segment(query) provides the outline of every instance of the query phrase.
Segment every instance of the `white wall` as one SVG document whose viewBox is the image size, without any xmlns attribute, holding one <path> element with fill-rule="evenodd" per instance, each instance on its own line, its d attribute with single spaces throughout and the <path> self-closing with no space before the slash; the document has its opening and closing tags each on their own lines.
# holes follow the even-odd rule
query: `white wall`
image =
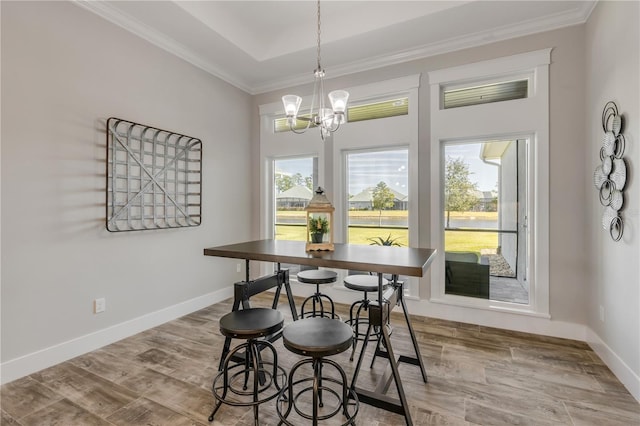
<svg viewBox="0 0 640 426">
<path fill-rule="evenodd" d="M 251 97 L 118 27 L 68 2 L 1 2 L 2 82 L 2 188 L 1 355 L 3 382 L 42 367 L 127 334 L 231 294 L 231 283 L 239 280 L 234 261 L 203 256 L 203 248 L 250 238 L 251 179 L 245 171 L 249 168 Z M 105 229 L 105 121 L 110 115 L 200 138 L 203 142 L 203 172 L 202 225 L 194 228 L 109 234 Z M 107 312 L 97 315 L 92 314 L 92 301 L 98 297 L 106 297 Z"/>
<path fill-rule="evenodd" d="M 585 282 L 588 298 L 586 309 L 588 325 L 593 333 L 590 337 L 591 343 L 640 401 L 640 183 L 637 171 L 640 167 L 640 34 L 638 27 L 640 20 L 640 2 L 611 2 L 607 1 L 598 3 L 586 26 L 586 105 L 585 124 L 587 141 L 583 155 L 588 166 L 583 179 L 588 198 L 586 206 L 588 217 L 585 232 L 588 237 L 590 250 L 585 253 L 589 280 Z M 600 161 L 599 156 L 603 133 L 601 122 L 602 111 L 607 101 L 614 101 L 623 117 L 626 142 L 625 159 L 628 169 L 628 179 L 624 190 L 625 204 L 622 213 L 624 220 L 624 233 L 621 241 L 615 243 L 601 225 L 602 207 L 598 200 L 598 194 L 592 183 L 593 171 Z M 600 321 L 600 306 L 604 311 L 604 321 Z"/>
</svg>

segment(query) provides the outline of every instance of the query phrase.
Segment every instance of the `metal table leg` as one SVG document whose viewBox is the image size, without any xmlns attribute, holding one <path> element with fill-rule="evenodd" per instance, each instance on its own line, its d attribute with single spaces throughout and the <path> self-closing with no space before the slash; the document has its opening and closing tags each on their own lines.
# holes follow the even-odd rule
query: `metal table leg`
<svg viewBox="0 0 640 426">
<path fill-rule="evenodd" d="M 394 287 L 387 290 L 381 298 L 382 302 L 372 302 L 369 306 L 369 324 L 366 337 L 363 343 L 351 384 L 351 389 L 355 391 L 361 402 L 399 414 L 403 415 L 407 425 L 413 425 L 406 396 L 404 390 L 398 368 L 400 361 L 420 367 L 423 379 L 426 383 L 427 379 L 426 371 L 420 353 L 417 341 L 403 297 L 403 284 L 397 282 L 397 277 L 394 276 Z M 375 356 L 380 356 L 387 359 L 391 368 L 391 374 L 385 373 L 374 391 L 363 389 L 356 386 L 357 380 L 369 340 L 369 334 L 376 325 L 380 329 L 381 337 L 385 350 L 380 349 L 377 343 Z M 394 353 L 389 334 L 385 325 L 390 315 L 391 309 L 398 304 L 402 306 L 416 356 L 415 358 L 401 355 L 397 359 Z M 392 398 L 386 395 L 391 379 L 395 382 L 398 398 Z M 383 293 L 380 288 L 379 294 Z"/>
</svg>

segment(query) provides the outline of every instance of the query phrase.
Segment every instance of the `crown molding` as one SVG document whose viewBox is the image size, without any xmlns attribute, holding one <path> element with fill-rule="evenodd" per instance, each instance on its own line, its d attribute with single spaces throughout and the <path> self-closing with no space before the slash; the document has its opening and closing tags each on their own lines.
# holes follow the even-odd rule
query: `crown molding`
<svg viewBox="0 0 640 426">
<path fill-rule="evenodd" d="M 72 3 L 89 11 L 118 26 L 134 34 L 156 46 L 178 57 L 212 75 L 246 92 L 251 93 L 253 89 L 243 82 L 235 78 L 230 74 L 221 70 L 219 67 L 203 58 L 172 38 L 165 35 L 103 1 L 79 0 L 73 0 Z"/>
<path fill-rule="evenodd" d="M 411 61 L 519 37 L 585 23 L 598 1 L 583 1 L 579 9 L 555 14 L 547 17 L 509 25 L 424 45 L 412 49 L 353 62 L 329 68 L 328 75 L 332 78 L 343 76 Z M 309 84 L 314 80 L 308 73 L 292 76 L 286 76 L 282 78 L 252 85 L 235 77 L 232 73 L 226 72 L 215 64 L 192 51 L 182 44 L 115 8 L 106 2 L 85 0 L 74 0 L 73 3 L 115 24 L 212 75 L 252 95 L 265 93 L 298 85 Z"/>
<path fill-rule="evenodd" d="M 388 55 L 384 55 L 330 68 L 328 66 L 328 77 L 333 78 L 421 59 L 447 53 L 480 46 L 496 42 L 586 23 L 598 1 L 585 1 L 579 10 L 555 14 L 542 19 L 533 19 L 529 21 L 508 25 L 485 31 L 424 45 L 416 48 Z M 312 78 L 307 74 L 270 82 L 254 87 L 254 94 L 264 93 L 293 86 L 312 82 Z"/>
</svg>

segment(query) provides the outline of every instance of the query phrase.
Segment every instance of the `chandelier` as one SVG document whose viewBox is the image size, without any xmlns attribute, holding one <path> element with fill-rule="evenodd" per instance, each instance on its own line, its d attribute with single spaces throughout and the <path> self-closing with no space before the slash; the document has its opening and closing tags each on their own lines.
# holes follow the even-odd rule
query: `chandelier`
<svg viewBox="0 0 640 426">
<path fill-rule="evenodd" d="M 314 86 L 309 115 L 298 116 L 298 112 L 303 98 L 296 95 L 286 95 L 282 97 L 288 124 L 292 132 L 299 134 L 303 133 L 312 126 L 319 127 L 322 140 L 329 136 L 339 128 L 341 124 L 346 121 L 345 114 L 349 93 L 343 90 L 336 90 L 329 93 L 328 96 L 331 104 L 331 108 L 325 108 L 324 87 L 324 80 L 325 72 L 321 65 L 321 31 L 320 8 L 320 0 L 317 1 L 317 67 L 314 71 Z M 301 129 L 296 129 L 297 120 L 306 122 L 306 126 Z"/>
</svg>

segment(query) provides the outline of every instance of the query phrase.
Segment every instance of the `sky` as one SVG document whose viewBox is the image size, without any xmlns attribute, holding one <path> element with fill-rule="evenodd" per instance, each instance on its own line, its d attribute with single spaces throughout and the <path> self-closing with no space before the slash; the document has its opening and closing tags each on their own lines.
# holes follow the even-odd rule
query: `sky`
<svg viewBox="0 0 640 426">
<path fill-rule="evenodd" d="M 348 154 L 347 165 L 349 176 L 349 195 L 355 195 L 369 187 L 376 186 L 380 181 L 384 181 L 389 187 L 402 194 L 408 195 L 408 149 L 398 149 L 381 152 L 371 151 L 355 152 Z M 484 163 L 479 159 L 480 143 L 456 144 L 447 145 L 445 149 L 445 156 L 456 157 L 462 157 L 469 166 L 471 181 L 478 183 L 478 189 L 482 191 L 491 191 L 496 189 L 498 167 L 491 166 Z M 295 158 L 276 160 L 276 170 L 291 174 L 300 173 L 303 177 L 312 175 L 313 164 L 311 158 Z"/>
<path fill-rule="evenodd" d="M 404 195 L 408 195 L 408 151 L 404 149 L 381 152 L 356 152 L 348 155 L 349 185 L 349 195 L 355 195 L 367 188 L 376 186 L 380 181 L 384 181 L 389 187 Z M 276 161 L 276 169 L 283 172 L 292 174 L 299 173 L 303 176 L 310 176 L 312 172 L 312 160 L 308 157 L 298 159 L 282 159 Z"/>
<path fill-rule="evenodd" d="M 447 144 L 445 147 L 445 157 L 459 158 L 463 158 L 465 162 L 469 165 L 470 176 L 470 180 L 478 184 L 478 190 L 483 191 L 492 191 L 497 189 L 498 173 L 498 167 L 486 164 L 479 157 L 481 147 L 481 143 L 461 143 L 459 144 Z"/>
</svg>

